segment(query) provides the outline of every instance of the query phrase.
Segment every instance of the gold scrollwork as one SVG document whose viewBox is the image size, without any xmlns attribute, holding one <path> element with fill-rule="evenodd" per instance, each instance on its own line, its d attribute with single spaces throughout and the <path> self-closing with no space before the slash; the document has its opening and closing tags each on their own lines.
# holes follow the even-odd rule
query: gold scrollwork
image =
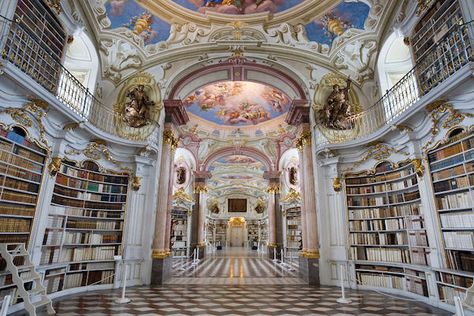
<svg viewBox="0 0 474 316">
<path fill-rule="evenodd" d="M 196 183 L 198 184 L 195 184 L 193 192 L 196 193 L 206 193 L 208 192 L 208 188 L 205 184 L 201 183 Z"/>
<path fill-rule="evenodd" d="M 45 128 L 43 124 L 42 119 L 45 117 L 48 106 L 46 102 L 42 100 L 38 99 L 30 99 L 30 102 L 26 103 L 20 108 L 16 108 L 10 107 L 0 110 L 0 113 L 5 113 L 10 115 L 14 121 L 26 127 L 32 127 L 34 121 L 38 129 L 40 138 L 39 142 L 43 144 L 45 149 L 49 150 L 48 142 L 45 136 Z"/>
<path fill-rule="evenodd" d="M 55 176 L 60 169 L 62 161 L 62 158 L 58 157 L 54 157 L 50 159 L 52 160 L 51 161 L 48 166 L 48 170 L 51 176 Z"/>
<path fill-rule="evenodd" d="M 190 195 L 185 192 L 184 188 L 180 188 L 172 195 L 173 200 L 180 200 L 186 202 L 193 203 L 194 201 Z"/>
<path fill-rule="evenodd" d="M 318 259 L 320 258 L 320 254 L 319 250 L 306 250 L 303 255 L 305 258 L 310 259 Z"/>
<path fill-rule="evenodd" d="M 438 100 L 426 106 L 429 113 L 432 121 L 431 136 L 430 140 L 423 146 L 423 150 L 425 150 L 432 145 L 434 141 L 440 130 L 439 123 L 442 122 L 441 126 L 445 129 L 449 129 L 459 125 L 466 117 L 474 117 L 474 115 L 470 113 L 461 112 L 458 110 L 453 108 L 452 104 L 449 103 L 445 100 Z M 446 112 L 448 114 L 443 120 L 443 116 Z"/>
<path fill-rule="evenodd" d="M 295 144 L 296 148 L 300 151 L 302 151 L 304 147 L 311 144 L 311 132 L 309 129 L 305 129 L 305 130 L 301 132 L 300 136 L 296 139 Z"/>
<path fill-rule="evenodd" d="M 133 176 L 131 185 L 132 189 L 132 190 L 137 191 L 140 189 L 141 185 L 141 183 L 142 177 L 138 176 Z"/>
<path fill-rule="evenodd" d="M 286 203 L 297 202 L 301 200 L 301 196 L 300 192 L 296 191 L 294 188 L 290 188 L 289 192 L 288 193 L 285 197 L 281 199 L 281 202 Z"/>
<path fill-rule="evenodd" d="M 169 145 L 172 151 L 173 151 L 178 147 L 179 141 L 178 139 L 171 130 L 165 130 L 163 134 L 163 139 L 164 143 Z"/>
<path fill-rule="evenodd" d="M 425 168 L 424 167 L 422 161 L 422 159 L 416 158 L 417 159 L 412 159 L 412 163 L 414 167 L 416 173 L 419 178 L 421 178 L 423 177 Z"/>
<path fill-rule="evenodd" d="M 340 192 L 342 188 L 342 186 L 341 179 L 339 177 L 335 177 L 333 180 L 333 188 L 335 192 Z"/>
<path fill-rule="evenodd" d="M 269 193 L 280 193 L 280 185 L 276 184 L 273 184 L 269 185 L 269 186 L 266 191 Z"/>
<path fill-rule="evenodd" d="M 123 170 L 131 173 L 132 170 L 130 168 L 122 166 L 119 161 L 113 158 L 109 150 L 106 145 L 105 141 L 101 140 L 95 140 L 88 144 L 86 148 L 82 151 L 85 156 L 93 160 L 100 160 L 102 157 L 108 161 L 112 163 Z"/>
</svg>

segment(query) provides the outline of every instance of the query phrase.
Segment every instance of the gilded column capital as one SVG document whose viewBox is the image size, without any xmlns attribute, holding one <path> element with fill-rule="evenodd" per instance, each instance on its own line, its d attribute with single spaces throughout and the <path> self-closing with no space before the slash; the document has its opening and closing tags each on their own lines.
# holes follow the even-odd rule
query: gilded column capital
<svg viewBox="0 0 474 316">
<path fill-rule="evenodd" d="M 194 186 L 194 191 L 192 192 L 197 193 L 207 193 L 208 191 L 208 187 L 203 183 L 196 183 Z"/>
<path fill-rule="evenodd" d="M 272 184 L 267 188 L 267 192 L 270 193 L 280 193 L 280 185 L 278 184 Z"/>
<path fill-rule="evenodd" d="M 169 130 L 165 130 L 163 134 L 163 139 L 164 143 L 169 145 L 172 151 L 173 151 L 178 147 L 179 141 L 178 139 L 173 132 L 174 131 Z"/>
<path fill-rule="evenodd" d="M 138 191 L 140 189 L 141 185 L 141 183 L 142 177 L 138 176 L 133 176 L 131 186 L 133 191 Z"/>
<path fill-rule="evenodd" d="M 300 151 L 302 151 L 305 146 L 310 145 L 311 145 L 311 131 L 308 129 L 306 129 L 301 132 L 300 136 L 296 139 L 295 144 L 296 148 Z"/>
</svg>

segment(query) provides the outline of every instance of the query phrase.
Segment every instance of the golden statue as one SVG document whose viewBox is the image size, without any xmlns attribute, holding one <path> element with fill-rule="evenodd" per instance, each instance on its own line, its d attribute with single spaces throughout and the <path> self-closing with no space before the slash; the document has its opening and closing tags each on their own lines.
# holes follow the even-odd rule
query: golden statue
<svg viewBox="0 0 474 316">
<path fill-rule="evenodd" d="M 333 85 L 333 90 L 327 99 L 327 101 L 322 110 L 319 111 L 319 115 L 321 123 L 327 127 L 332 129 L 341 130 L 345 130 L 353 128 L 353 123 L 348 120 L 348 117 L 353 114 L 349 100 L 349 94 L 351 83 L 352 82 L 349 77 L 346 82 L 346 88 L 342 88 L 337 84 Z"/>
<path fill-rule="evenodd" d="M 123 120 L 131 127 L 137 128 L 149 124 L 150 118 L 150 108 L 155 105 L 155 102 L 150 100 L 146 93 L 144 85 L 138 85 L 138 86 L 129 91 L 126 96 L 131 100 L 125 104 L 124 115 Z"/>
</svg>

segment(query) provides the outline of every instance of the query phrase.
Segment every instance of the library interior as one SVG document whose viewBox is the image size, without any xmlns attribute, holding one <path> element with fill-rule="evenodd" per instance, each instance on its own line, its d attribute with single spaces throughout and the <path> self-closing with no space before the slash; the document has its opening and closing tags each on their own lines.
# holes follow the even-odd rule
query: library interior
<svg viewBox="0 0 474 316">
<path fill-rule="evenodd" d="M 412 315 L 474 315 L 474 0 L 1 0 L 0 13 L 0 316 L 45 315 Z"/>
</svg>

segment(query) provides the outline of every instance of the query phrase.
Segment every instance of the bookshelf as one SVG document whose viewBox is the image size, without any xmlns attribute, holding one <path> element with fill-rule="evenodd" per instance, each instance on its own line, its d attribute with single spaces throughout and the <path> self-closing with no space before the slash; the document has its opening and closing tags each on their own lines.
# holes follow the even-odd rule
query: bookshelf
<svg viewBox="0 0 474 316">
<path fill-rule="evenodd" d="M 439 297 L 441 301 L 444 301 L 449 304 L 454 304 L 454 297 L 459 296 L 463 301 L 466 294 L 466 290 L 473 285 L 474 273 L 464 273 L 459 271 L 445 270 L 439 269 L 441 270 L 436 271 L 436 281 L 438 292 Z"/>
<path fill-rule="evenodd" d="M 227 229 L 228 225 L 226 221 L 222 220 L 216 220 L 215 225 L 216 230 L 215 231 L 215 240 L 217 249 L 219 250 L 226 246 L 227 238 Z"/>
<path fill-rule="evenodd" d="M 436 208 L 439 220 L 439 225 L 445 249 L 445 262 L 447 267 L 454 270 L 474 272 L 474 137 L 473 133 L 464 133 L 462 129 L 456 129 L 451 132 L 448 138 L 434 149 L 428 152 L 428 159 Z"/>
<path fill-rule="evenodd" d="M 357 280 L 361 285 L 390 288 L 414 292 L 420 295 L 427 296 L 426 283 L 424 267 L 429 265 L 429 246 L 423 216 L 421 212 L 421 202 L 417 176 L 410 160 L 394 165 L 389 162 L 382 162 L 377 165 L 374 170 L 368 170 L 353 174 L 347 174 L 345 178 L 349 227 L 349 259 L 354 261 Z"/>
<path fill-rule="evenodd" d="M 122 255 L 122 242 L 129 176 L 124 173 L 115 173 L 101 170 L 97 164 L 91 161 L 85 161 L 80 164 L 63 160 L 59 173 L 57 173 L 43 241 L 40 263 L 49 291 L 54 292 L 77 287 L 99 284 L 113 284 L 113 276 L 115 268 L 114 255 Z"/>
<path fill-rule="evenodd" d="M 259 232 L 259 224 L 258 220 L 248 220 L 247 222 L 248 242 L 249 247 L 253 250 L 255 250 L 258 248 Z"/>
<path fill-rule="evenodd" d="M 438 0 L 433 2 L 432 6 L 422 17 L 415 27 L 411 38 L 414 60 L 414 64 L 418 64 L 417 73 L 418 81 L 423 91 L 428 91 L 446 76 L 442 74 L 447 71 L 450 72 L 458 68 L 466 62 L 465 57 L 458 48 L 461 42 L 463 36 L 465 41 L 469 41 L 467 30 L 460 36 L 455 30 L 456 26 L 463 22 L 462 14 L 458 0 Z M 437 47 L 436 46 L 444 36 L 449 36 L 449 40 L 444 42 L 444 44 Z M 457 65 L 451 61 L 459 61 Z M 449 58 L 442 58 L 448 56 L 449 54 Z"/>
<path fill-rule="evenodd" d="M 286 210 L 285 235 L 285 249 L 288 257 L 297 258 L 298 256 L 298 251 L 300 250 L 302 234 L 301 229 L 301 212 L 300 208 L 294 208 Z"/>
<path fill-rule="evenodd" d="M 173 209 L 171 215 L 171 239 L 170 237 L 171 244 L 171 248 L 173 252 L 173 257 L 187 257 L 189 252 L 188 251 L 189 246 L 188 239 L 188 216 L 186 210 L 179 210 Z"/>
<path fill-rule="evenodd" d="M 24 243 L 28 248 L 42 182 L 44 168 L 47 156 L 47 151 L 28 138 L 24 129 L 18 126 L 13 127 L 9 130 L 0 125 L 0 243 Z M 12 305 L 21 302 L 16 296 L 16 287 L 13 283 L 12 276 L 6 269 L 6 263 L 0 256 L 0 298 L 12 294 Z M 21 265 L 24 257 L 15 258 L 17 265 Z"/>
</svg>

